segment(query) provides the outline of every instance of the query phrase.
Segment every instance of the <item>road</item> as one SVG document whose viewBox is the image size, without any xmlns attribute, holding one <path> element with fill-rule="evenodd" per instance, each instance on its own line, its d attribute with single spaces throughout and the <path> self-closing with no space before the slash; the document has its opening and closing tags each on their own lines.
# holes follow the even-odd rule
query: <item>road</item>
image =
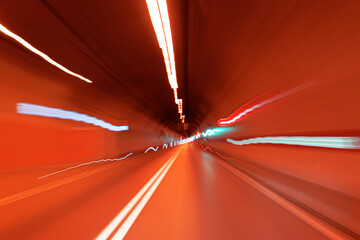
<svg viewBox="0 0 360 240">
<path fill-rule="evenodd" d="M 71 166 L 59 165 L 44 166 L 31 169 L 2 172 L 1 178 L 2 189 L 0 203 L 1 210 L 0 229 L 0 239 L 87 239 L 119 237 L 123 236 L 128 239 L 325 239 L 329 236 L 320 231 L 316 224 L 301 217 L 298 213 L 265 192 L 255 180 L 208 152 L 200 150 L 190 143 L 175 148 L 135 155 L 120 161 L 107 163 L 94 163 L 39 179 L 36 178 Z M 125 215 L 121 218 L 116 219 L 119 214 L 125 211 Z M 127 211 L 123 210 L 130 204 L 134 203 Z M 109 227 L 112 223 L 114 227 Z"/>
</svg>

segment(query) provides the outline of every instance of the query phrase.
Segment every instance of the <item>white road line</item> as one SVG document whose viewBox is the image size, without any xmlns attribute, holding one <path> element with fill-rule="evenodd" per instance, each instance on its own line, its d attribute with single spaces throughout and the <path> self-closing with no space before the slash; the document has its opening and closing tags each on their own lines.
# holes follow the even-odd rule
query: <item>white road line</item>
<svg viewBox="0 0 360 240">
<path fill-rule="evenodd" d="M 130 212 L 134 208 L 133 212 L 128 217 L 120 228 L 118 232 L 116 232 L 114 238 L 118 239 L 122 239 L 125 235 L 141 211 L 156 189 L 171 166 L 179 154 L 179 149 L 178 151 L 171 156 L 171 157 L 158 171 L 144 186 L 130 201 L 112 221 L 101 233 L 95 240 L 103 240 L 108 239 L 119 225 Z"/>
</svg>

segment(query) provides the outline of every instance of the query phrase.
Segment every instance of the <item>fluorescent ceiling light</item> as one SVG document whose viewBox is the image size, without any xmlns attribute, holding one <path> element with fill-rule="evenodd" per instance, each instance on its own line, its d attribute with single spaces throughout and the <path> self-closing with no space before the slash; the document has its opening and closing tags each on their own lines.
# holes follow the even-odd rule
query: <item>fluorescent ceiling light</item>
<svg viewBox="0 0 360 240">
<path fill-rule="evenodd" d="M 183 108 L 182 99 L 178 99 L 177 93 L 178 85 L 176 75 L 175 64 L 175 60 L 172 39 L 171 31 L 168 12 L 166 0 L 146 0 L 150 16 L 157 38 L 159 45 L 162 50 L 163 55 L 168 77 L 169 83 L 174 92 L 175 103 L 178 105 L 178 112 L 183 123 L 184 123 L 186 117 L 182 114 L 183 112 Z"/>
</svg>

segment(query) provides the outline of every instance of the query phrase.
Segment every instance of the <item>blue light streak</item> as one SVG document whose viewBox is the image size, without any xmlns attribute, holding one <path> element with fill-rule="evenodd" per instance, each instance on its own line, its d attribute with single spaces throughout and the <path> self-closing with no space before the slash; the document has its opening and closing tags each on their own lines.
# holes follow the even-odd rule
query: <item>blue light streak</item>
<svg viewBox="0 0 360 240">
<path fill-rule="evenodd" d="M 77 121 L 95 125 L 111 131 L 125 131 L 129 130 L 129 126 L 126 125 L 116 126 L 94 117 L 72 111 L 69 111 L 56 108 L 47 107 L 39 105 L 24 103 L 17 103 L 17 113 L 22 114 L 38 116 L 46 117 L 63 119 Z"/>
<path fill-rule="evenodd" d="M 290 137 L 286 136 L 279 136 L 277 137 L 260 137 L 237 141 L 231 139 L 227 139 L 227 142 L 237 145 L 260 144 L 277 144 L 296 145 L 318 147 L 332 148 L 345 149 L 360 149 L 360 137 L 315 137 L 293 136 Z"/>
<path fill-rule="evenodd" d="M 203 137 L 206 137 L 216 135 L 222 133 L 223 133 L 230 130 L 230 128 L 220 127 L 221 128 L 208 129 L 204 132 L 206 133 L 202 133 Z"/>
</svg>

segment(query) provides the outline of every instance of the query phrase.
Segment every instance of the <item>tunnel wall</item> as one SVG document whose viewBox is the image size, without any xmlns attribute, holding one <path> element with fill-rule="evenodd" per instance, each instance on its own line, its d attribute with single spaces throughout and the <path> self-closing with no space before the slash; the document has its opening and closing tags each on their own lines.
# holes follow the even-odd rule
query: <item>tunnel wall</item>
<svg viewBox="0 0 360 240">
<path fill-rule="evenodd" d="M 1 161 L 0 169 L 6 169 L 30 167 L 41 165 L 79 162 L 120 157 L 130 152 L 141 151 L 151 146 L 159 145 L 167 142 L 166 138 L 174 135 L 170 130 L 165 128 L 145 114 L 136 99 L 127 96 L 125 92 L 119 92 L 119 97 L 109 95 L 95 83 L 91 85 L 73 77 L 69 76 L 31 53 L 10 42 L 0 41 L 0 70 L 2 74 L 0 85 L 0 157 Z M 78 112 L 101 119 L 114 125 L 129 123 L 130 131 L 115 132 L 89 124 L 67 120 L 37 116 L 21 115 L 16 112 L 17 103 L 28 103 Z"/>
<path fill-rule="evenodd" d="M 201 86 L 211 107 L 200 128 L 218 127 L 216 122 L 220 119 L 227 117 L 241 107 L 245 110 L 260 104 L 262 106 L 250 111 L 237 122 L 230 126 L 231 131 L 215 141 L 213 147 L 231 155 L 287 174 L 359 198 L 360 190 L 356 183 L 360 180 L 356 171 L 359 167 L 359 150 L 322 148 L 265 144 L 242 146 L 236 146 L 226 142 L 227 138 L 238 140 L 260 137 L 285 136 L 356 137 L 360 135 L 360 112 L 358 106 L 360 95 L 359 69 L 356 63 L 360 61 L 360 49 L 358 45 L 360 38 L 357 24 L 360 20 L 357 10 L 360 6 L 358 1 L 285 1 L 272 4 L 265 1 L 259 1 L 251 5 L 249 0 L 237 3 L 230 11 L 224 2 L 215 3 L 202 15 L 192 16 L 191 21 L 200 22 L 210 16 L 221 16 L 220 20 L 204 21 L 203 35 L 208 36 L 207 47 L 202 49 L 202 58 L 217 67 L 207 76 L 208 69 L 204 66 L 207 62 L 195 65 L 209 83 Z M 192 23 L 190 37 L 195 38 L 198 25 Z M 191 49 L 203 43 L 193 39 Z M 236 15 L 235 12 L 248 10 L 248 14 Z M 194 73 L 193 84 L 200 84 Z M 258 4 L 269 4 L 268 8 L 261 8 Z M 238 23 L 237 29 L 230 23 Z M 206 50 L 206 49 L 216 49 L 220 52 Z M 222 46 L 222 51 L 215 46 Z"/>
<path fill-rule="evenodd" d="M 340 149 L 279 144 L 254 144 L 239 146 L 229 143 L 226 139 L 241 140 L 262 137 L 297 136 L 316 137 L 360 137 L 359 91 L 360 87 L 358 62 L 360 61 L 359 9 L 360 5 L 358 1 L 239 1 L 230 5 L 227 0 L 203 4 L 191 1 L 189 12 L 189 100 L 200 103 L 194 106 L 190 105 L 194 122 L 201 122 L 200 129 L 215 128 L 219 119 L 227 117 L 243 106 L 243 110 L 250 109 L 258 104 L 262 106 L 249 112 L 237 122 L 229 127 L 230 131 L 222 135 L 211 137 L 202 144 L 228 158 L 226 162 L 249 174 L 274 191 L 337 227 L 356 236 L 360 233 L 358 221 L 360 189 L 359 185 L 360 153 L 359 149 Z M 192 89 L 200 90 L 193 94 Z"/>
</svg>

